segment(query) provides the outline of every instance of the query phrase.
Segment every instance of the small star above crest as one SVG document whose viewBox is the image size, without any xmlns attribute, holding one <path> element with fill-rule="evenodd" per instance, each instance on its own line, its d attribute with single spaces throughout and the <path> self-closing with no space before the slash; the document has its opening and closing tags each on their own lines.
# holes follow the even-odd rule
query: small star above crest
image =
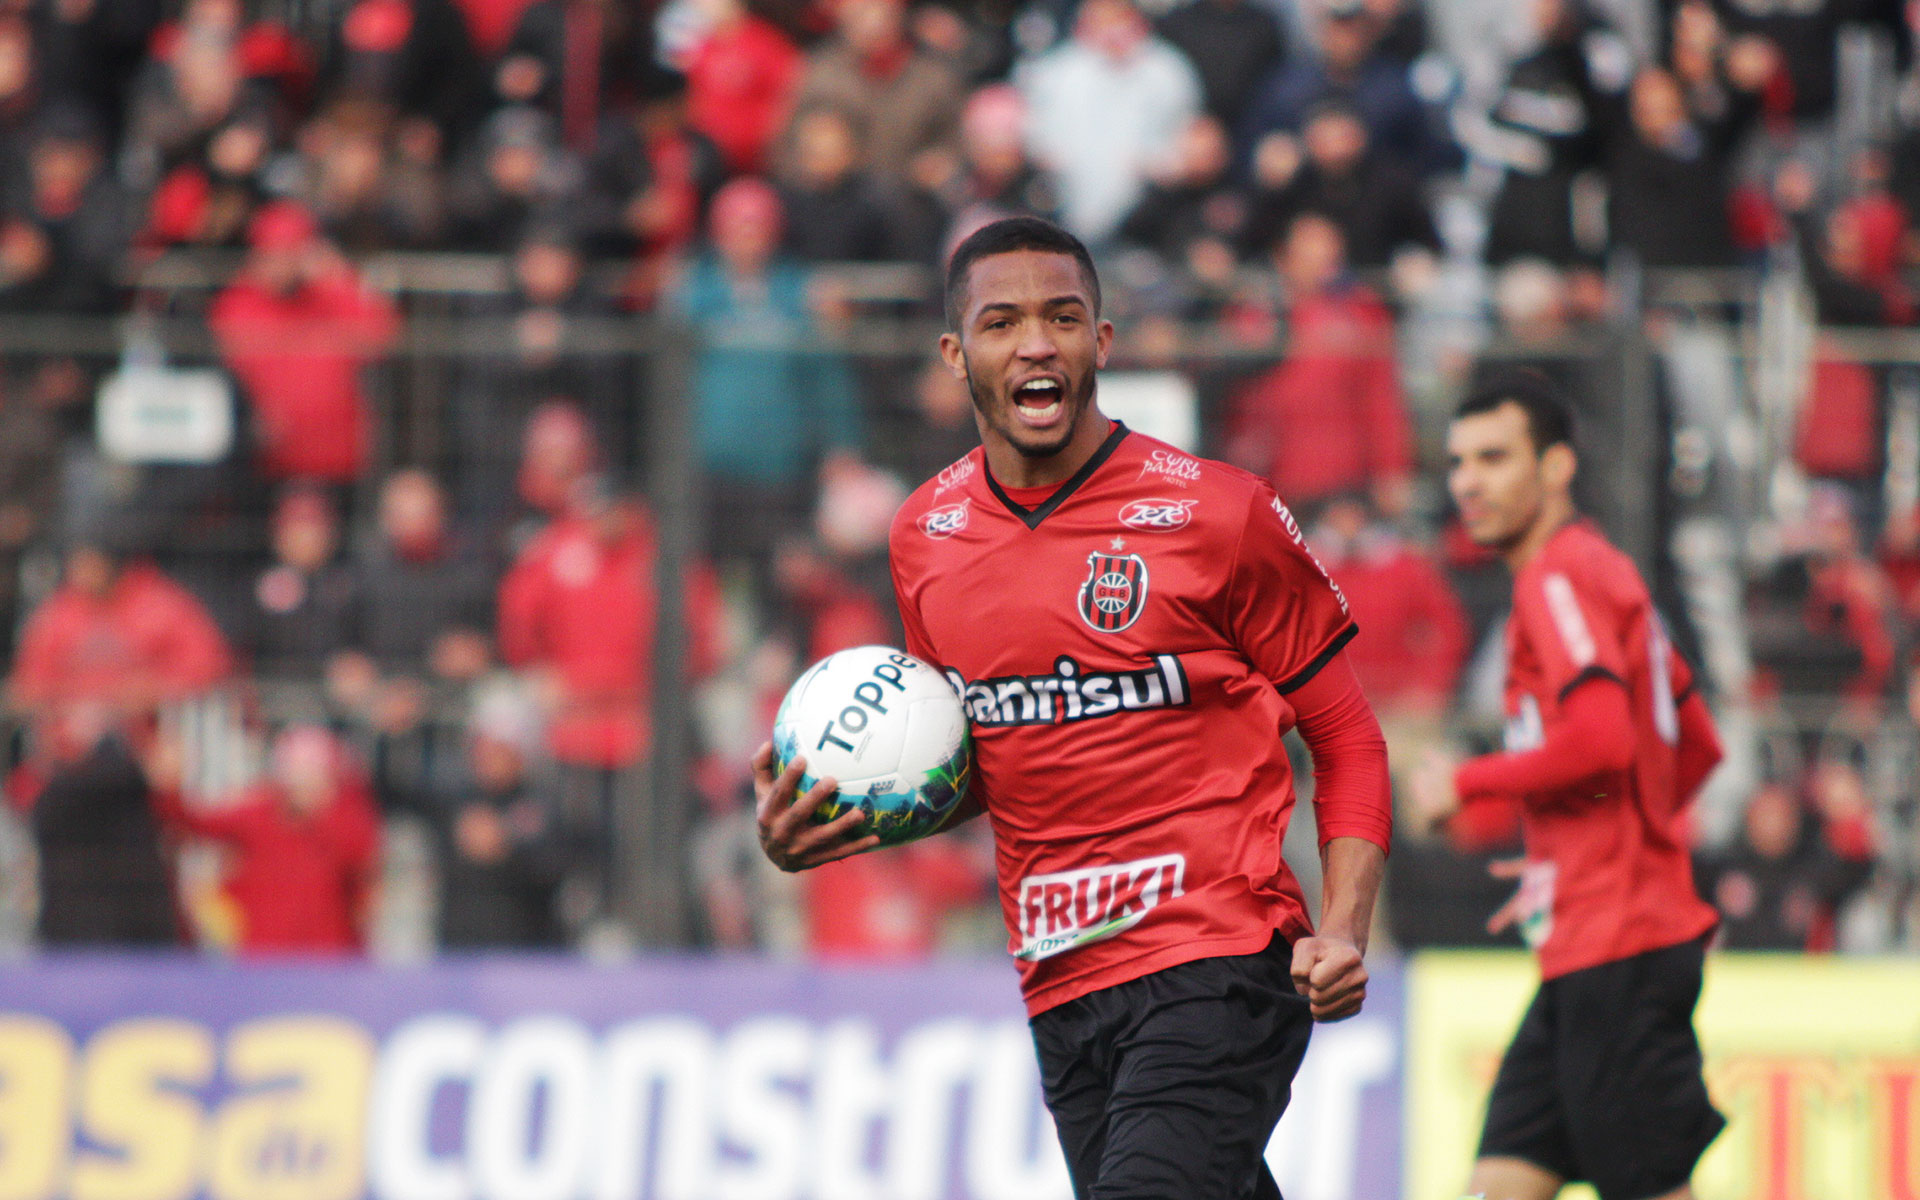
<svg viewBox="0 0 1920 1200">
<path fill-rule="evenodd" d="M 1111 549 L 1116 552 L 1123 551 L 1126 546 L 1126 539 L 1117 536 L 1111 539 Z"/>
</svg>

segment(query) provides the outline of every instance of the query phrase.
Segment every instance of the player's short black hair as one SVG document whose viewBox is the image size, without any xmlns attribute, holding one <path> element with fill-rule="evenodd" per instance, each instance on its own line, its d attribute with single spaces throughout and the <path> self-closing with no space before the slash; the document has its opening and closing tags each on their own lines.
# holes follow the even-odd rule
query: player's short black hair
<svg viewBox="0 0 1920 1200">
<path fill-rule="evenodd" d="M 1470 391 L 1457 407 L 1454 416 L 1455 420 L 1491 412 L 1510 402 L 1520 407 L 1525 415 L 1529 433 L 1536 455 L 1557 444 L 1573 445 L 1573 421 L 1571 412 L 1556 386 L 1542 373 L 1534 369 L 1512 368 L 1495 373 Z"/>
<path fill-rule="evenodd" d="M 1100 313 L 1101 291 L 1092 257 L 1084 244 L 1073 234 L 1053 223 L 1037 217 L 1017 216 L 994 221 L 977 230 L 959 243 L 949 258 L 946 270 L 944 300 L 946 320 L 950 329 L 958 331 L 965 315 L 969 271 L 973 263 L 983 258 L 1021 251 L 1035 251 L 1068 255 L 1076 259 L 1091 296 L 1095 317 Z"/>
</svg>

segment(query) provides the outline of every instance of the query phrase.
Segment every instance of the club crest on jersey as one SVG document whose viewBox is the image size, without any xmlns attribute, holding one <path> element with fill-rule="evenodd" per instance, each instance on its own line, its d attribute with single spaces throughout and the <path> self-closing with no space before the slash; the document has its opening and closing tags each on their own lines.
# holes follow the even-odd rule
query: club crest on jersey
<svg viewBox="0 0 1920 1200">
<path fill-rule="evenodd" d="M 1129 502 L 1119 511 L 1119 521 L 1128 527 L 1145 531 L 1173 531 L 1185 527 L 1191 519 L 1191 510 L 1197 500 L 1172 500 L 1160 498 L 1148 498 Z"/>
<path fill-rule="evenodd" d="M 917 521 L 918 526 L 925 535 L 934 539 L 950 538 L 967 527 L 969 516 L 969 499 L 934 508 L 923 514 Z"/>
<path fill-rule="evenodd" d="M 1120 555 L 1096 552 L 1088 555 L 1089 571 L 1078 592 L 1078 611 L 1088 625 L 1099 632 L 1113 633 L 1125 630 L 1135 623 L 1143 610 L 1149 584 L 1146 564 L 1139 554 Z"/>
</svg>

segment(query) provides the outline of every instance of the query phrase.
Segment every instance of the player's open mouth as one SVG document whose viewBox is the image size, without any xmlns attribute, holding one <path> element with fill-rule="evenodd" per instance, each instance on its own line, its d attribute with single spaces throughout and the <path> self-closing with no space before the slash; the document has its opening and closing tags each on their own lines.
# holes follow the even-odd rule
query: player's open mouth
<svg viewBox="0 0 1920 1200">
<path fill-rule="evenodd" d="M 1064 389 L 1062 382 L 1052 378 L 1039 378 L 1026 381 L 1015 389 L 1013 396 L 1016 410 L 1025 424 L 1038 427 L 1050 425 L 1060 413 L 1063 407 Z"/>
</svg>

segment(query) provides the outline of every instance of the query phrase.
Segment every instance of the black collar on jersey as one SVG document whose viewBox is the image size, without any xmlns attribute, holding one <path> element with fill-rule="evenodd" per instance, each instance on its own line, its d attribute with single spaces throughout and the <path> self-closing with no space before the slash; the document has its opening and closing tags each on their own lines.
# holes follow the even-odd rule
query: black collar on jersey
<svg viewBox="0 0 1920 1200">
<path fill-rule="evenodd" d="M 1123 423 L 1116 420 L 1108 437 L 1082 467 L 1039 506 L 1029 509 L 1010 498 L 993 476 L 990 466 L 985 471 L 986 481 L 995 497 L 1030 529 L 1034 529 L 1080 487 L 1110 458 L 1129 431 Z"/>
</svg>

